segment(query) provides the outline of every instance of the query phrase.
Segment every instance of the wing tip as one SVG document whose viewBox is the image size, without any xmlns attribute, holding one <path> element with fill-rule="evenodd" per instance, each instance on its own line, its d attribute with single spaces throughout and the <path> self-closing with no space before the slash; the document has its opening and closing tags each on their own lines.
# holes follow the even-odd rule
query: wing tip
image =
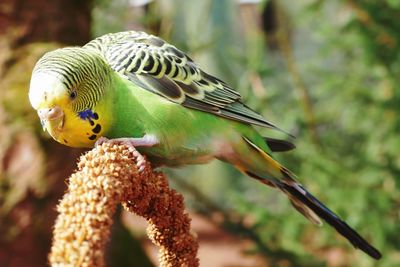
<svg viewBox="0 0 400 267">
<path fill-rule="evenodd" d="M 287 140 L 277 139 L 268 137 L 264 137 L 265 142 L 266 142 L 270 149 L 274 152 L 284 152 L 292 150 L 296 148 L 296 145 L 293 143 Z"/>
</svg>

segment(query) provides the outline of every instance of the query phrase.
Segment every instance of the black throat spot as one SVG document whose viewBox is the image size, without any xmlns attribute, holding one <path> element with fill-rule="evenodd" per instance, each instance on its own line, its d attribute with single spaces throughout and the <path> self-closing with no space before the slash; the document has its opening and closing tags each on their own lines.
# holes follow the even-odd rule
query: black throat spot
<svg viewBox="0 0 400 267">
<path fill-rule="evenodd" d="M 100 124 L 96 124 L 96 125 L 92 130 L 92 132 L 97 134 L 100 133 L 101 129 L 101 125 Z"/>
<path fill-rule="evenodd" d="M 97 137 L 98 136 L 94 134 L 90 136 L 87 138 L 90 140 L 95 140 Z"/>
</svg>

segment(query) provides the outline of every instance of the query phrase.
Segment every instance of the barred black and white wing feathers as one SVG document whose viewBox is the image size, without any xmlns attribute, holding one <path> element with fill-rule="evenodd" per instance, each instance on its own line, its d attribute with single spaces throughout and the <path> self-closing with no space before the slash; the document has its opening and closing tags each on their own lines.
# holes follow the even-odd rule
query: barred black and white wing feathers
<svg viewBox="0 0 400 267">
<path fill-rule="evenodd" d="M 240 94 L 219 79 L 208 74 L 200 69 L 191 58 L 181 51 L 158 37 L 142 32 L 129 31 L 104 35 L 86 44 L 83 48 L 94 49 L 100 52 L 108 63 L 114 70 L 145 89 L 186 107 L 200 110 L 238 121 L 270 128 L 278 129 L 276 126 L 266 120 L 260 115 L 246 106 L 242 103 Z"/>
</svg>

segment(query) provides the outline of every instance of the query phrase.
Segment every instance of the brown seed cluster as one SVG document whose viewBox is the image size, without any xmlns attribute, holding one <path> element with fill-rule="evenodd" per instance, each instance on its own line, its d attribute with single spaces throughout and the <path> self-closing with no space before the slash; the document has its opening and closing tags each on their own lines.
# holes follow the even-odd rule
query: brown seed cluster
<svg viewBox="0 0 400 267">
<path fill-rule="evenodd" d="M 122 202 L 126 209 L 147 219 L 149 226 L 147 232 L 151 240 L 159 247 L 160 259 L 160 266 L 174 267 L 179 266 L 199 266 L 199 262 L 196 256 L 198 248 L 197 240 L 190 232 L 190 218 L 184 210 L 183 197 L 175 191 L 169 188 L 167 179 L 162 173 L 154 172 L 150 166 L 134 148 L 105 142 L 82 156 L 78 165 L 78 170 L 70 177 L 67 191 L 57 208 L 59 213 L 55 225 L 52 248 L 49 258 L 51 266 L 104 266 L 104 253 L 105 245 L 109 238 L 113 215 L 118 204 Z"/>
</svg>

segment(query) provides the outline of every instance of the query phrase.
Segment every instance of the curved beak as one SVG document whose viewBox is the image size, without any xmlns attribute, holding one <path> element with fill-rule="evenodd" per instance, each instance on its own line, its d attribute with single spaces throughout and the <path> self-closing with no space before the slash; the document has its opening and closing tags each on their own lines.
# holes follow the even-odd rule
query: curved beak
<svg viewBox="0 0 400 267">
<path fill-rule="evenodd" d="M 45 130 L 48 122 L 51 126 L 56 126 L 57 130 L 61 130 L 63 126 L 64 122 L 64 113 L 62 109 L 58 106 L 54 106 L 50 108 L 42 108 L 37 111 L 44 131 Z"/>
</svg>

